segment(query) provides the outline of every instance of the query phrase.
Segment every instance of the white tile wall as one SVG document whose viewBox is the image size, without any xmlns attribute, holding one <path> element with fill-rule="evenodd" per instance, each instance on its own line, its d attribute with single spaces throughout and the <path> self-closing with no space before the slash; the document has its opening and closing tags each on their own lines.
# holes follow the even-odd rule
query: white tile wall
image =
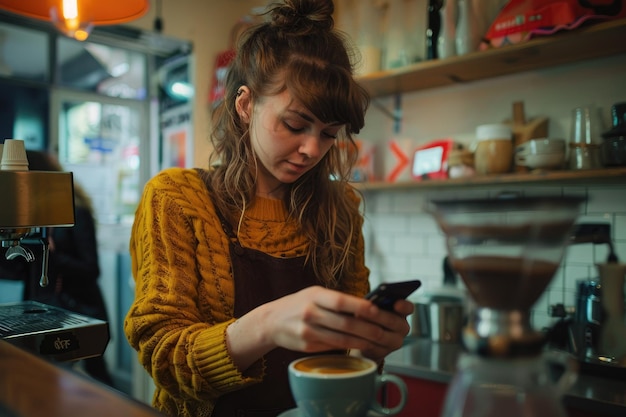
<svg viewBox="0 0 626 417">
<path fill-rule="evenodd" d="M 402 94 L 400 102 L 402 119 L 399 130 L 395 131 L 393 121 L 379 108 L 384 107 L 388 112 L 394 110 L 395 97 L 375 98 L 376 104 L 371 106 L 360 138 L 377 145 L 376 165 L 380 175 L 384 168 L 386 142 L 395 137 L 410 138 L 416 145 L 440 138 L 450 137 L 467 144 L 473 140 L 476 126 L 485 123 L 498 123 L 512 118 L 512 106 L 515 101 L 524 101 L 526 118 L 547 117 L 549 121 L 549 136 L 569 138 L 572 109 L 578 106 L 592 104 L 600 109 L 605 129 L 611 125 L 610 108 L 614 103 L 626 101 L 626 54 L 620 55 L 459 85 Z M 394 281 L 416 277 L 423 280 L 425 289 L 440 285 L 442 277 L 441 263 L 445 253 L 443 237 L 429 214 L 424 212 L 424 207 L 429 198 L 455 198 L 488 196 L 503 190 L 494 186 L 481 188 L 437 190 L 430 188 L 426 191 L 406 190 L 368 192 L 365 195 L 367 262 L 372 271 L 371 280 L 373 284 L 386 280 Z M 595 186 L 589 189 L 582 186 L 520 186 L 506 188 L 527 195 L 581 195 L 590 197 L 578 221 L 601 221 L 612 225 L 612 235 L 620 259 L 626 262 L 626 186 Z M 608 252 L 606 247 L 597 247 L 588 244 L 572 246 L 566 252 L 562 265 L 549 288 L 534 307 L 535 325 L 541 327 L 551 322 L 547 313 L 549 305 L 559 303 L 573 305 L 577 280 L 596 276 L 594 263 L 605 260 Z"/>
</svg>

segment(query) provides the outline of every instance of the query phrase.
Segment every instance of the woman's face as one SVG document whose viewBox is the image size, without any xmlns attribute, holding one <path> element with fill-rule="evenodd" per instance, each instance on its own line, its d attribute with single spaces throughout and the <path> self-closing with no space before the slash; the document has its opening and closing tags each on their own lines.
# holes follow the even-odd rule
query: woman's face
<svg viewBox="0 0 626 417">
<path fill-rule="evenodd" d="M 262 97 L 251 107 L 250 130 L 251 143 L 258 162 L 257 194 L 277 198 L 281 198 L 284 191 L 282 185 L 292 183 L 314 167 L 318 163 L 335 143 L 338 132 L 342 129 L 343 125 L 338 123 L 324 123 L 319 120 L 300 103 L 293 98 L 287 90 L 277 95 Z"/>
</svg>

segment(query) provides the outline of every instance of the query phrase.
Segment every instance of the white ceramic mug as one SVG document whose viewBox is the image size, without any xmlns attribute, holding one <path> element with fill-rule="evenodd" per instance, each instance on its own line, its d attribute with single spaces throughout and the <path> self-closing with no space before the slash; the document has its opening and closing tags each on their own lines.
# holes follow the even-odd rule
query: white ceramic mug
<svg viewBox="0 0 626 417">
<path fill-rule="evenodd" d="M 290 387 L 299 412 L 302 417 L 324 417 L 331 416 L 354 417 L 365 417 L 370 411 L 389 416 L 397 414 L 404 408 L 408 394 L 406 385 L 400 377 L 389 374 L 378 374 L 377 369 L 377 364 L 370 359 L 346 355 L 319 355 L 302 358 L 294 361 L 288 367 Z M 395 385 L 400 393 L 400 402 L 391 408 L 385 407 L 378 402 L 377 392 L 386 383 Z"/>
<path fill-rule="evenodd" d="M 524 166 L 533 169 L 557 169 L 562 168 L 565 162 L 566 148 L 566 141 L 563 139 L 549 138 L 536 138 L 528 141 L 517 146 L 515 150 L 515 164 L 518 166 Z"/>
<path fill-rule="evenodd" d="M 516 147 L 516 154 L 522 154 L 526 155 L 531 154 L 564 153 L 566 149 L 566 142 L 564 139 L 554 138 L 535 138 L 521 144 Z"/>
</svg>

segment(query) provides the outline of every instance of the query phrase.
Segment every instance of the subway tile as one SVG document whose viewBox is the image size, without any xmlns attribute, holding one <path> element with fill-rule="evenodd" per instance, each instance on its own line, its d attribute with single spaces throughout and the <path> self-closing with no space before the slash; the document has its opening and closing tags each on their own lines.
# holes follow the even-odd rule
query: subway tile
<svg viewBox="0 0 626 417">
<path fill-rule="evenodd" d="M 410 270 L 409 267 L 410 262 L 408 257 L 404 256 L 395 255 L 387 254 L 384 264 L 380 265 L 381 274 L 382 280 L 387 280 L 397 275 L 404 276 L 408 275 Z"/>
<path fill-rule="evenodd" d="M 421 257 L 415 256 L 410 258 L 409 265 L 409 271 L 418 279 L 422 279 L 422 277 L 433 277 L 439 280 L 439 285 L 443 284 L 443 257 Z"/>
<path fill-rule="evenodd" d="M 569 264 L 573 263 L 580 264 L 590 264 L 594 262 L 593 249 L 593 244 L 589 243 L 579 244 L 571 245 L 566 248 L 566 254 L 564 259 L 565 263 Z"/>
<path fill-rule="evenodd" d="M 533 306 L 532 308 L 533 312 L 540 312 L 547 315 L 549 310 L 550 302 L 549 296 L 550 292 L 549 290 L 545 291 L 544 292 Z"/>
<path fill-rule="evenodd" d="M 411 279 L 409 275 L 405 275 L 402 274 L 398 275 L 390 275 L 383 277 L 382 282 L 390 283 L 399 282 L 405 281 Z"/>
<path fill-rule="evenodd" d="M 557 304 L 565 304 L 565 291 L 561 289 L 549 289 L 548 291 L 548 295 L 549 303 L 548 307 L 553 306 Z"/>
<path fill-rule="evenodd" d="M 604 263 L 608 261 L 608 259 L 610 252 L 610 248 L 608 244 L 597 244 L 599 245 L 594 245 L 593 252 L 593 262 L 594 264 L 599 263 Z"/>
<path fill-rule="evenodd" d="M 614 216 L 614 226 L 613 237 L 615 241 L 626 240 L 626 215 L 619 215 L 619 214 Z"/>
<path fill-rule="evenodd" d="M 406 231 L 408 226 L 409 220 L 408 216 L 403 216 L 399 215 L 382 213 L 371 218 L 375 233 L 386 234 L 393 234 Z"/>
<path fill-rule="evenodd" d="M 587 206 L 587 213 L 617 213 L 626 214 L 626 193 L 623 187 L 617 188 L 607 188 L 605 189 L 589 188 L 589 200 Z"/>
<path fill-rule="evenodd" d="M 576 304 L 577 291 L 572 291 L 566 290 L 563 295 L 564 297 L 564 305 L 567 307 L 571 308 L 575 308 Z"/>
<path fill-rule="evenodd" d="M 393 237 L 393 243 L 392 247 L 395 254 L 422 255 L 426 253 L 426 241 L 422 237 L 414 235 L 403 235 L 399 234 L 399 235 Z"/>
<path fill-rule="evenodd" d="M 395 193 L 391 198 L 393 207 L 392 209 L 394 213 L 402 213 L 415 214 L 424 212 L 427 203 L 427 199 L 425 197 L 422 193 L 414 192 L 406 192 L 402 193 Z"/>
<path fill-rule="evenodd" d="M 422 236 L 433 235 L 441 235 L 442 233 L 440 229 L 433 216 L 429 214 L 420 213 L 410 216 L 409 221 L 408 229 L 407 229 L 409 233 L 418 235 Z"/>
<path fill-rule="evenodd" d="M 541 330 L 552 327 L 552 323 L 554 319 L 548 315 L 542 312 L 538 311 L 534 311 L 531 317 L 531 321 L 533 329 L 537 330 Z"/>
<path fill-rule="evenodd" d="M 442 258 L 448 254 L 448 253 L 445 241 L 447 239 L 442 235 L 427 235 L 425 243 L 425 253 L 432 256 L 437 256 Z"/>
<path fill-rule="evenodd" d="M 582 280 L 586 280 L 595 274 L 594 267 L 592 266 L 575 266 L 569 265 L 564 268 L 564 283 L 563 290 L 576 293 L 577 289 L 578 281 Z"/>
<path fill-rule="evenodd" d="M 374 235 L 372 239 L 368 241 L 370 245 L 369 252 L 376 254 L 387 254 L 392 253 L 393 244 L 394 240 L 394 236 L 387 234 L 379 233 Z"/>
<path fill-rule="evenodd" d="M 552 289 L 557 290 L 562 290 L 564 289 L 565 281 L 565 269 L 566 267 L 562 264 L 557 270 L 554 275 L 548 286 Z"/>
</svg>

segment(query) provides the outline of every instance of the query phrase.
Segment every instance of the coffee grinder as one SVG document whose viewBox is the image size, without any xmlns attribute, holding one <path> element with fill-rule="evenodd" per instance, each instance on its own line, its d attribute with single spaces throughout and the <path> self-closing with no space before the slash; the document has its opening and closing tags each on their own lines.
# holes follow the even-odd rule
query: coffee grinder
<svg viewBox="0 0 626 417">
<path fill-rule="evenodd" d="M 551 281 L 560 263 L 573 226 L 584 198 L 574 197 L 534 197 L 500 196 L 488 199 L 432 201 L 428 208 L 445 235 L 448 254 L 452 267 L 463 279 L 474 305 L 463 330 L 462 341 L 465 351 L 459 358 L 456 372 L 448 390 L 443 412 L 444 417 L 493 417 L 505 415 L 515 417 L 566 416 L 559 398 L 576 378 L 576 361 L 556 354 L 548 358 L 544 348 L 546 334 L 531 327 L 531 308 Z M 550 378 L 550 361 L 565 369 L 557 383 Z"/>
<path fill-rule="evenodd" d="M 49 250 L 47 232 L 47 227 L 71 227 L 74 223 L 73 177 L 71 172 L 30 171 L 23 140 L 6 139 L 0 149 L 0 187 L 4 198 L 0 208 L 0 243 L 7 260 L 12 261 L 19 257 L 29 262 L 41 261 L 40 286 L 48 286 L 47 266 Z M 109 340 L 108 324 L 104 321 L 78 314 L 53 306 L 32 301 L 20 301 L 0 305 L 0 338 L 19 347 L 46 358 L 58 361 L 70 361 L 102 355 Z M 41 247 L 41 257 L 37 257 L 29 247 Z"/>
</svg>

